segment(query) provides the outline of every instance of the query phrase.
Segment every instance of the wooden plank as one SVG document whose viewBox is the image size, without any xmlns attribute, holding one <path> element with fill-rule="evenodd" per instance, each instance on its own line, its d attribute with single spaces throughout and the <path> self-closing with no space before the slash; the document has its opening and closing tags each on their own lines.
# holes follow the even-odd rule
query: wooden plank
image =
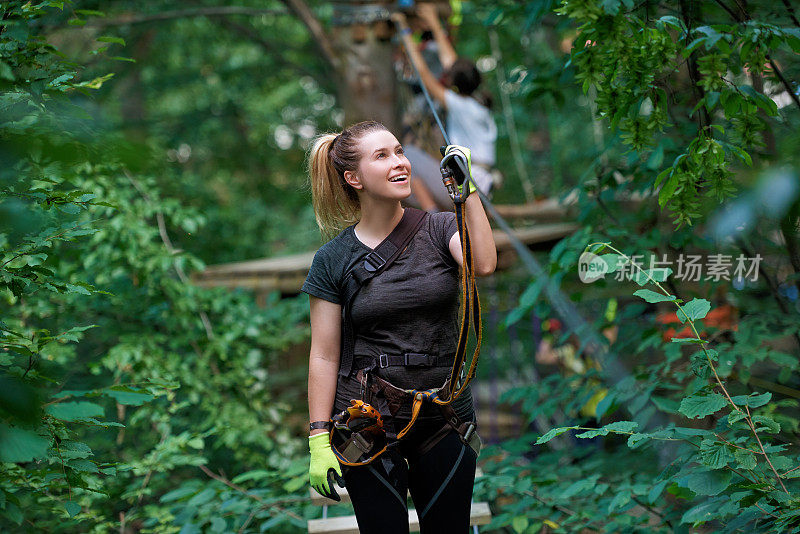
<svg viewBox="0 0 800 534">
<path fill-rule="evenodd" d="M 314 251 L 301 254 L 207 266 L 205 270 L 192 275 L 193 282 L 200 287 L 215 287 L 240 288 L 263 292 L 277 290 L 286 294 L 298 293 L 310 268 Z M 544 223 L 514 230 L 516 237 L 526 245 L 550 242 L 564 237 L 579 229 L 579 224 L 571 222 L 559 222 L 555 223 Z M 507 254 L 513 250 L 509 237 L 501 230 L 494 230 L 493 234 L 498 252 L 502 257 L 514 257 Z M 510 261 L 499 261 L 498 268 L 503 269 Z"/>
<path fill-rule="evenodd" d="M 577 204 L 578 196 L 574 191 L 563 199 L 555 198 L 548 198 L 523 204 L 503 204 L 494 206 L 500 216 L 506 219 L 547 220 L 552 221 L 563 220 L 571 215 L 574 208 Z M 633 193 L 617 193 L 615 201 L 626 207 L 633 208 L 649 198 L 653 197 L 652 193 L 631 192 Z"/>
<path fill-rule="evenodd" d="M 358 534 L 359 532 L 356 519 L 353 515 L 310 520 L 307 522 L 309 534 L 319 534 L 323 533 L 332 534 Z M 473 502 L 471 506 L 470 515 L 470 525 L 487 525 L 491 520 L 491 512 L 488 502 Z M 419 520 L 416 510 L 412 509 L 409 512 L 409 529 L 413 532 L 419 532 Z"/>
<path fill-rule="evenodd" d="M 515 229 L 514 234 L 523 244 L 528 245 L 551 241 L 562 238 L 576 231 L 580 226 L 579 224 L 570 222 L 539 224 L 527 228 Z M 499 253 L 513 249 L 510 238 L 506 233 L 499 230 L 494 230 L 493 235 L 496 247 Z"/>
<path fill-rule="evenodd" d="M 335 485 L 337 492 L 341 499 L 341 503 L 323 496 L 313 488 L 309 488 L 309 493 L 312 504 L 320 506 L 325 505 L 332 506 L 351 502 L 346 488 Z M 479 466 L 476 470 L 475 479 L 485 476 Z"/>
<path fill-rule="evenodd" d="M 505 219 L 524 219 L 547 220 L 561 220 L 567 217 L 570 207 L 575 204 L 575 200 L 567 199 L 564 201 L 554 198 L 551 198 L 524 204 L 495 205 L 495 207 L 499 215 Z"/>
</svg>

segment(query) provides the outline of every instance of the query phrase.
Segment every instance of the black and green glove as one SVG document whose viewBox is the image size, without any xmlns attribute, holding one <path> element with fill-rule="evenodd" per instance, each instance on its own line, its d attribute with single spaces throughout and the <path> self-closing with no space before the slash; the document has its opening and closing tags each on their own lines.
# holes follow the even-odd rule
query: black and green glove
<svg viewBox="0 0 800 534">
<path fill-rule="evenodd" d="M 323 496 L 330 498 L 336 501 L 340 501 L 340 497 L 334 488 L 334 480 L 341 486 L 345 486 L 339 462 L 331 449 L 329 433 L 325 432 L 309 436 L 310 461 L 309 472 L 309 480 L 312 487 Z"/>
</svg>

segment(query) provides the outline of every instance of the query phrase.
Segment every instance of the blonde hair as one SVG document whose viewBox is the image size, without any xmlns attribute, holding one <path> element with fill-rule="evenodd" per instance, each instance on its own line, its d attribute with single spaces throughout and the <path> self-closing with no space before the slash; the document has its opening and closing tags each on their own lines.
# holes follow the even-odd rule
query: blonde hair
<svg viewBox="0 0 800 534">
<path fill-rule="evenodd" d="M 330 237 L 346 227 L 357 222 L 360 217 L 360 204 L 356 190 L 345 181 L 344 176 L 345 171 L 357 171 L 361 155 L 357 142 L 365 135 L 377 130 L 386 130 L 385 126 L 375 121 L 363 121 L 350 126 L 338 134 L 323 134 L 316 139 L 309 154 L 309 175 L 311 186 L 313 208 L 318 226 L 324 235 Z"/>
</svg>

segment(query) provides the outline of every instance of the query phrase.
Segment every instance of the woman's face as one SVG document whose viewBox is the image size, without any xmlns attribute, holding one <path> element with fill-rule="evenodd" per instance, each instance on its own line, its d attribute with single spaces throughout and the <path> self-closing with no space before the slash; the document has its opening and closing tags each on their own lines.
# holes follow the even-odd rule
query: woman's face
<svg viewBox="0 0 800 534">
<path fill-rule="evenodd" d="M 393 134 L 385 130 L 377 130 L 364 135 L 359 141 L 359 146 L 361 158 L 357 172 L 347 171 L 344 178 L 355 188 L 365 194 L 385 199 L 400 200 L 407 198 L 411 194 L 410 180 L 411 164 L 404 154 L 402 146 Z"/>
</svg>

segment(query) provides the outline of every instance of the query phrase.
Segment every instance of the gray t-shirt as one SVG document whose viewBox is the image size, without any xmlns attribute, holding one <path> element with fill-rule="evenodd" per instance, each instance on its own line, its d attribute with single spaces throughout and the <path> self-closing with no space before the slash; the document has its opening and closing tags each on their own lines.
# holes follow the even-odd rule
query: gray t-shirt
<svg viewBox="0 0 800 534">
<path fill-rule="evenodd" d="M 355 334 L 354 359 L 376 359 L 381 354 L 401 354 L 409 352 L 451 356 L 446 367 L 411 367 L 395 366 L 376 370 L 376 374 L 403 389 L 423 389 L 440 387 L 449 376 L 458 341 L 459 269 L 449 250 L 449 240 L 457 231 L 455 213 L 442 212 L 429 215 L 408 246 L 385 271 L 365 284 L 354 299 L 351 312 Z M 319 298 L 338 304 L 342 303 L 344 279 L 349 270 L 372 250 L 359 240 L 350 226 L 320 248 L 315 255 L 302 291 Z M 359 384 L 354 380 L 339 379 L 334 409 L 336 413 L 348 407 L 350 399 L 360 398 Z M 471 393 L 468 389 L 454 402 L 454 408 L 461 418 L 470 418 L 473 410 Z M 438 408 L 424 410 L 420 417 L 426 419 L 438 416 Z M 410 414 L 410 403 L 397 416 L 402 418 Z"/>
</svg>

